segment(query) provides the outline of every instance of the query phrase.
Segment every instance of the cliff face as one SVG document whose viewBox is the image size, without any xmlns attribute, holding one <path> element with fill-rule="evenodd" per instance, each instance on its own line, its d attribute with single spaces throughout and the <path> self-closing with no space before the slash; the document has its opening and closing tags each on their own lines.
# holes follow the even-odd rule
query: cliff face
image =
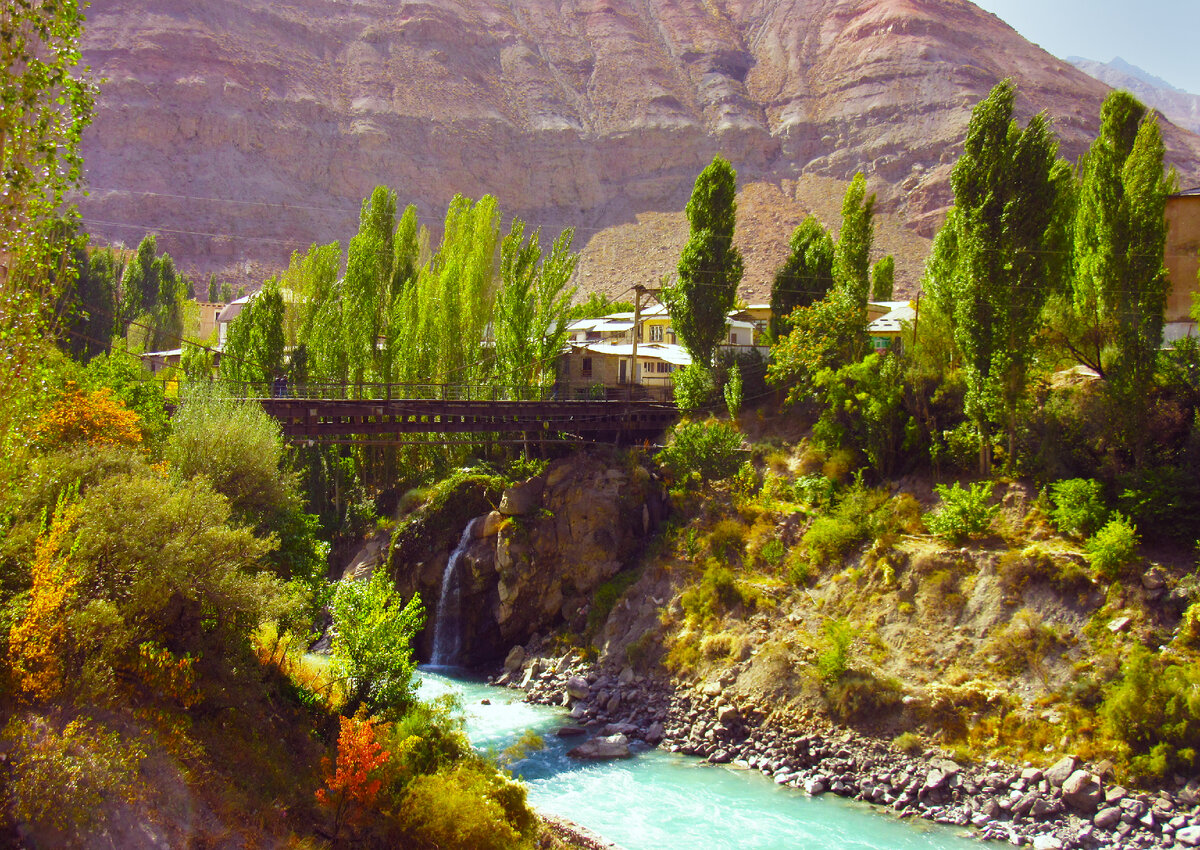
<svg viewBox="0 0 1200 850">
<path fill-rule="evenodd" d="M 1105 86 L 1025 41 L 1002 21 L 963 0 L 499 0 L 404 2 L 376 0 L 93 0 L 85 41 L 85 59 L 106 83 L 84 147 L 92 193 L 80 203 L 92 234 L 133 243 L 150 227 L 192 272 L 253 272 L 251 264 L 279 267 L 294 249 L 352 234 L 360 201 L 375 184 L 386 183 L 436 223 L 453 193 L 497 195 L 505 211 L 555 230 L 575 225 L 582 245 L 650 213 L 681 210 L 695 175 L 718 150 L 733 160 L 745 188 L 763 184 L 781 198 L 764 208 L 763 222 L 778 221 L 781 239 L 749 253 L 748 295 L 778 262 L 786 226 L 809 206 L 801 188 L 805 177 L 846 179 L 862 168 L 887 209 L 927 236 L 950 198 L 948 178 L 972 105 L 1005 75 L 1018 81 L 1022 116 L 1047 109 L 1070 157 L 1082 151 L 1096 128 Z M 622 286 L 673 267 L 677 237 L 640 227 L 593 267 L 610 279 L 584 281 L 601 290 L 624 268 Z M 1169 127 L 1170 158 L 1186 180 L 1200 175 L 1200 138 Z M 648 268 L 643 255 L 665 245 L 666 269 Z"/>
</svg>

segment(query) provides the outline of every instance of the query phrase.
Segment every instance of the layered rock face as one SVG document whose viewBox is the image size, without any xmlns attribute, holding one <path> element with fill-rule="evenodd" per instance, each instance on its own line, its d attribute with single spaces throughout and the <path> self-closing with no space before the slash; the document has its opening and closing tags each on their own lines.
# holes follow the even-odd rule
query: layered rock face
<svg viewBox="0 0 1200 850">
<path fill-rule="evenodd" d="M 135 243 L 148 228 L 194 274 L 222 271 L 253 283 L 256 263 L 277 269 L 294 249 L 352 234 L 362 197 L 385 182 L 436 224 L 454 193 L 497 195 L 504 211 L 554 230 L 576 225 L 580 244 L 596 242 L 621 255 L 600 268 L 629 271 L 623 286 L 670 269 L 678 249 L 663 250 L 667 269 L 646 268 L 647 245 L 597 237 L 650 211 L 680 211 L 697 172 L 719 151 L 734 161 L 744 187 L 765 183 L 779 190 L 784 213 L 763 218 L 789 224 L 803 205 L 800 177 L 846 179 L 861 168 L 887 208 L 928 236 L 950 199 L 948 177 L 973 104 L 1005 75 L 1019 83 L 1021 115 L 1047 109 L 1070 157 L 1080 154 L 1095 131 L 1105 86 L 1025 41 L 1002 21 L 963 0 L 433 0 L 288 0 L 94 0 L 89 10 L 84 57 L 105 84 L 84 147 L 92 194 L 80 202 L 89 231 L 103 239 Z M 1200 137 L 1167 127 L 1170 158 L 1186 182 L 1200 175 Z M 748 292 L 776 266 L 786 233 L 749 260 Z M 588 288 L 611 289 L 615 282 L 595 279 Z"/>
</svg>

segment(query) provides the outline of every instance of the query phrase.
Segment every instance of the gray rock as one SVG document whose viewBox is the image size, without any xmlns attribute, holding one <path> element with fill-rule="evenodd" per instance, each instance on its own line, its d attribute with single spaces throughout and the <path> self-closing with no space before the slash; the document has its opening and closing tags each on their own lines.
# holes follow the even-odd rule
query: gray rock
<svg viewBox="0 0 1200 850">
<path fill-rule="evenodd" d="M 1091 821 L 1097 828 L 1108 830 L 1115 826 L 1121 820 L 1122 811 L 1119 807 L 1111 806 L 1099 810 Z"/>
<path fill-rule="evenodd" d="M 1039 835 L 1034 838 L 1032 845 L 1035 850 L 1062 850 L 1063 844 L 1057 837 L 1050 835 Z"/>
<path fill-rule="evenodd" d="M 586 729 L 578 726 L 562 726 L 556 732 L 556 736 L 561 738 L 574 737 L 586 734 Z"/>
<path fill-rule="evenodd" d="M 1054 787 L 1061 787 L 1065 782 L 1080 766 L 1080 760 L 1076 757 L 1072 755 L 1066 755 L 1046 771 L 1045 776 L 1046 780 Z"/>
<path fill-rule="evenodd" d="M 1099 805 L 1105 798 L 1103 789 L 1099 782 L 1090 772 L 1083 770 L 1077 770 L 1063 783 L 1062 792 L 1064 802 L 1079 811 L 1087 813 L 1095 811 Z"/>
<path fill-rule="evenodd" d="M 504 670 L 510 674 L 518 670 L 524 663 L 526 656 L 524 648 L 520 644 L 512 647 L 506 657 L 504 663 Z"/>
<path fill-rule="evenodd" d="M 586 679 L 578 676 L 572 676 L 567 680 L 566 687 L 567 694 L 574 699 L 586 699 L 590 693 L 590 688 Z"/>
<path fill-rule="evenodd" d="M 727 727 L 740 721 L 740 714 L 738 710 L 735 706 L 726 704 L 720 707 L 717 712 L 717 718 L 720 723 Z"/>
<path fill-rule="evenodd" d="M 823 777 L 815 777 L 809 779 L 804 782 L 803 787 L 804 791 L 810 795 L 817 796 L 825 793 L 827 787 Z"/>
<path fill-rule="evenodd" d="M 1126 616 L 1116 618 L 1109 623 L 1107 627 L 1114 634 L 1122 632 L 1128 629 L 1132 622 L 1131 618 Z"/>
<path fill-rule="evenodd" d="M 1175 834 L 1175 840 L 1179 843 L 1185 846 L 1192 847 L 1200 846 L 1200 826 L 1191 826 L 1178 830 Z"/>
<path fill-rule="evenodd" d="M 541 477 L 534 477 L 523 483 L 516 484 L 504 490 L 499 508 L 500 513 L 507 516 L 522 515 L 528 514 L 540 506 L 544 487 L 545 479 Z"/>
<path fill-rule="evenodd" d="M 1192 778 L 1177 794 L 1179 800 L 1186 805 L 1193 806 L 1200 802 L 1200 779 L 1196 778 Z"/>
<path fill-rule="evenodd" d="M 631 755 L 626 735 L 618 734 L 610 736 L 600 736 L 593 738 L 568 752 L 568 756 L 579 759 L 600 760 L 620 759 L 627 758 Z"/>
</svg>

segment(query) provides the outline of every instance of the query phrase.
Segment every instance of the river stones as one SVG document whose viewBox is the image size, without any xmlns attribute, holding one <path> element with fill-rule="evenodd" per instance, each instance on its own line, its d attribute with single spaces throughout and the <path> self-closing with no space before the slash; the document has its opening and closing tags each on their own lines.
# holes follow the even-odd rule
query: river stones
<svg viewBox="0 0 1200 850">
<path fill-rule="evenodd" d="M 1061 787 L 1066 781 L 1080 766 L 1080 760 L 1072 755 L 1066 755 L 1046 771 L 1045 777 L 1050 784 L 1055 787 Z"/>
<path fill-rule="evenodd" d="M 627 737 L 623 733 L 610 736 L 598 736 L 568 751 L 568 756 L 578 759 L 587 760 L 607 760 L 628 758 L 631 754 Z"/>
<path fill-rule="evenodd" d="M 571 698 L 581 700 L 586 699 L 590 693 L 590 687 L 586 679 L 579 676 L 571 676 L 566 683 L 566 692 Z"/>
<path fill-rule="evenodd" d="M 1103 790 L 1098 780 L 1089 772 L 1085 770 L 1075 770 L 1062 785 L 1062 796 L 1065 803 L 1082 812 L 1094 812 L 1099 805 L 1105 798 Z"/>
</svg>

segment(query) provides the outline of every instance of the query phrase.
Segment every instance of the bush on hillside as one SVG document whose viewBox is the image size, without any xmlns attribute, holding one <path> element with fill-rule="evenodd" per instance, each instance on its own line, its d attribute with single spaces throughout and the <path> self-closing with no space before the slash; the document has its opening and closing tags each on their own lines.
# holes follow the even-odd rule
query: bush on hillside
<svg viewBox="0 0 1200 850">
<path fill-rule="evenodd" d="M 955 482 L 950 488 L 939 484 L 934 489 L 942 501 L 941 505 L 925 517 L 925 523 L 931 533 L 955 544 L 983 535 L 989 528 L 993 518 L 999 510 L 999 506 L 989 506 L 993 487 L 992 482 L 978 482 L 965 489 Z"/>
<path fill-rule="evenodd" d="M 400 812 L 404 846 L 425 850 L 453 847 L 469 847 L 475 850 L 507 850 L 521 846 L 523 839 L 531 838 L 536 830 L 536 817 L 528 806 L 524 786 L 499 775 L 493 768 L 467 761 L 452 769 L 418 777 L 412 781 Z"/>
<path fill-rule="evenodd" d="M 722 480 L 736 473 L 742 462 L 742 437 L 731 425 L 713 420 L 705 422 L 695 422 L 687 421 L 677 424 L 672 430 L 669 444 L 659 452 L 658 459 L 674 480 L 681 482 L 696 477 L 703 481 Z"/>
<path fill-rule="evenodd" d="M 1190 772 L 1197 767 L 1197 754 L 1200 749 L 1200 671 L 1190 664 L 1165 664 L 1144 647 L 1136 646 L 1122 666 L 1121 678 L 1108 687 L 1100 711 L 1110 735 L 1124 744 L 1132 755 L 1131 768 L 1138 776 L 1161 779 L 1173 772 Z"/>
<path fill-rule="evenodd" d="M 1085 543 L 1086 556 L 1089 562 L 1100 575 L 1109 580 L 1115 579 L 1135 559 L 1138 542 L 1137 528 L 1121 514 L 1117 514 Z"/>
<path fill-rule="evenodd" d="M 711 369 L 698 364 L 693 364 L 677 370 L 672 375 L 675 402 L 681 411 L 686 412 L 708 409 L 716 402 L 717 390 L 715 379 Z"/>
<path fill-rule="evenodd" d="M 424 624 L 424 608 L 420 597 L 415 595 L 406 602 L 402 600 L 385 571 L 377 570 L 368 581 L 341 581 L 332 600 L 331 611 L 335 634 L 331 647 L 333 661 L 348 694 L 342 714 L 351 715 L 364 705 L 370 713 L 389 719 L 401 715 L 414 701 L 412 677 L 415 667 L 411 649 L 413 640 Z"/>
<path fill-rule="evenodd" d="M 1050 489 L 1053 506 L 1051 515 L 1060 532 L 1079 538 L 1085 538 L 1095 533 L 1104 523 L 1107 516 L 1107 509 L 1104 504 L 1102 487 L 1099 482 L 1092 479 L 1075 478 L 1058 481 L 1051 485 Z"/>
</svg>

